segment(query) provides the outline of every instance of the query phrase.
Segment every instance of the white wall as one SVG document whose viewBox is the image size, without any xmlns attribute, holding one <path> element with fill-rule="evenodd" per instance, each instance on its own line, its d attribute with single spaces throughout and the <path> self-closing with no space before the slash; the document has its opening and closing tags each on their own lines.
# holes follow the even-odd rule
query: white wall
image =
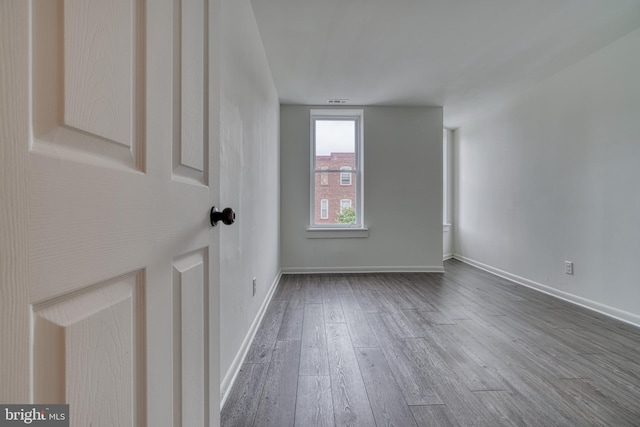
<svg viewBox="0 0 640 427">
<path fill-rule="evenodd" d="M 309 225 L 310 187 L 310 109 L 318 107 L 283 105 L 281 109 L 281 250 L 283 271 L 410 270 L 442 270 L 442 108 L 364 107 L 364 167 L 364 221 L 369 230 L 369 238 L 335 239 L 307 239 L 306 229 Z"/>
<path fill-rule="evenodd" d="M 443 149 L 444 153 L 443 160 L 443 179 L 445 183 L 442 190 L 447 194 L 443 201 L 446 201 L 446 210 L 443 214 L 443 259 L 451 259 L 453 255 L 454 242 L 453 235 L 454 231 L 453 226 L 453 213 L 454 209 L 453 198 L 454 176 L 454 160 L 453 145 L 455 130 L 444 129 L 444 145 Z"/>
<path fill-rule="evenodd" d="M 229 373 L 235 371 L 234 359 L 242 352 L 243 342 L 257 316 L 271 286 L 279 273 L 279 103 L 275 88 L 249 0 L 221 0 L 221 42 L 220 63 L 221 71 L 220 92 L 221 96 L 220 117 L 220 201 L 220 207 L 233 206 L 237 215 L 236 224 L 221 227 L 215 231 L 220 233 L 220 243 L 221 359 L 221 374 L 223 381 L 229 381 Z M 252 277 L 257 277 L 257 294 L 252 296 Z"/>
<path fill-rule="evenodd" d="M 640 325 L 640 139 L 640 30 L 637 30 L 561 72 L 518 97 L 510 104 L 472 123 L 466 123 L 459 129 L 456 144 L 456 235 L 455 249 L 458 254 L 508 274 L 518 276 L 529 284 Z M 575 262 L 575 275 L 564 275 L 564 260 Z"/>
</svg>

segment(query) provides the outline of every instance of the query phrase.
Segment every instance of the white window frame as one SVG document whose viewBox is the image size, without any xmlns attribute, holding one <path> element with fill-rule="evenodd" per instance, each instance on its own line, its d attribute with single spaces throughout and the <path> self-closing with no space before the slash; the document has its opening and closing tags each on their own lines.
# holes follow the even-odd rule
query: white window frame
<svg viewBox="0 0 640 427">
<path fill-rule="evenodd" d="M 328 219 L 329 217 L 329 203 L 328 199 L 321 199 L 320 202 L 320 219 Z"/>
<path fill-rule="evenodd" d="M 341 199 L 340 202 L 340 212 L 341 212 L 346 209 L 348 209 L 352 207 L 352 200 L 350 199 Z M 344 202 L 348 202 L 348 206 L 345 206 L 346 203 Z"/>
<path fill-rule="evenodd" d="M 352 185 L 352 173 L 350 172 L 348 173 L 341 173 L 340 176 L 340 185 L 343 186 L 348 186 Z M 340 168 L 341 172 L 343 170 L 347 170 L 351 171 L 353 169 L 349 166 L 341 166 Z M 348 182 L 344 184 L 344 179 L 346 176 Z"/>
<path fill-rule="evenodd" d="M 334 231 L 359 229 L 365 231 L 369 230 L 364 225 L 364 204 L 363 195 L 364 191 L 363 154 L 363 109 L 310 109 L 310 116 L 310 194 L 310 219 L 308 231 Z M 323 172 L 340 172 L 340 170 L 322 170 L 316 169 L 315 146 L 315 120 L 344 120 L 355 121 L 355 162 L 354 167 L 349 174 L 355 176 L 356 190 L 355 194 L 356 202 L 356 222 L 352 224 L 315 224 L 315 208 L 316 204 L 315 193 L 316 174 Z M 357 235 L 344 234 L 344 237 L 368 237 L 368 232 Z M 327 233 L 326 238 L 342 237 L 334 233 Z M 321 237 L 316 232 L 308 238 L 316 238 Z"/>
</svg>

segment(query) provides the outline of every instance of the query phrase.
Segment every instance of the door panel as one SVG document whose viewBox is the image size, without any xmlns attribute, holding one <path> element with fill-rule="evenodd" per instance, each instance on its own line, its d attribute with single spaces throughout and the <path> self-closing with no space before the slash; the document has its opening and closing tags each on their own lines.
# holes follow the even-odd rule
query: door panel
<svg viewBox="0 0 640 427">
<path fill-rule="evenodd" d="M 34 350 L 34 384 L 36 401 L 50 403 L 67 403 L 74 408 L 70 413 L 71 425 L 89 425 L 99 419 L 101 425 L 145 425 L 145 372 L 144 368 L 145 352 L 145 313 L 143 276 L 141 272 L 105 283 L 92 286 L 80 292 L 35 307 Z M 49 373 L 55 374 L 56 378 L 50 377 Z"/>
<path fill-rule="evenodd" d="M 64 11 L 63 29 L 64 41 L 64 125 L 74 128 L 130 148 L 134 140 L 132 116 L 135 109 L 136 64 L 136 33 L 144 29 L 136 25 L 137 0 L 100 1 L 72 1 L 66 0 L 63 7 Z"/>
<path fill-rule="evenodd" d="M 33 40 L 32 44 L 33 132 L 32 149 L 55 156 L 60 155 L 86 163 L 128 168 L 144 171 L 145 135 L 145 43 L 146 27 L 144 2 L 140 0 L 95 1 L 61 0 L 34 0 L 32 7 Z"/>
<path fill-rule="evenodd" d="M 205 262 L 207 258 L 207 250 L 201 250 L 175 260 L 173 265 L 174 271 L 173 280 L 174 325 L 174 425 L 207 425 L 208 414 L 207 409 L 208 393 L 206 381 L 208 371 L 206 364 L 208 348 L 208 323 L 206 318 L 208 295 L 208 266 Z"/>
<path fill-rule="evenodd" d="M 15 265 L 28 268 L 27 279 L 2 289 L 4 295 L 25 295 L 1 329 L 15 342 L 30 342 L 33 375 L 29 380 L 29 370 L 16 363 L 28 384 L 33 403 L 70 403 L 71 425 L 116 426 L 194 426 L 219 425 L 216 402 L 219 397 L 217 257 L 219 253 L 217 235 L 208 222 L 208 213 L 218 190 L 207 186 L 213 171 L 209 156 L 217 146 L 216 94 L 210 97 L 209 80 L 216 80 L 215 59 L 211 57 L 208 24 L 213 16 L 207 1 L 183 2 L 176 0 L 33 0 L 29 9 L 3 10 L 2 25 L 17 19 L 32 32 L 29 40 L 16 36 L 10 48 L 30 48 L 30 60 L 11 63 L 10 74 L 27 75 L 29 106 L 13 124 L 11 147 L 27 153 L 10 170 L 25 171 L 27 186 L 12 186 L 10 197 L 28 199 L 28 206 L 11 205 L 28 213 L 27 232 L 14 236 L 17 247 L 29 247 L 26 262 L 18 260 Z M 7 124 L 13 115 L 3 108 L 0 117 Z M 24 331 L 24 317 L 31 317 L 31 331 Z M 3 46 L 3 70 L 9 58 Z M 10 356 L 8 350 L 0 350 L 1 357 Z M 23 392 L 17 401 L 27 403 Z M 26 122 L 30 132 L 22 133 Z"/>
<path fill-rule="evenodd" d="M 176 99 L 180 99 L 180 109 L 176 111 L 177 115 L 175 129 L 180 132 L 174 137 L 174 159 L 178 163 L 174 165 L 174 177 L 193 178 L 198 182 L 206 185 L 207 151 L 208 128 L 207 123 L 207 86 L 205 77 L 208 69 L 207 41 L 208 29 L 207 20 L 208 12 L 205 1 L 201 0 L 176 1 L 175 38 L 176 55 L 180 60 L 175 62 L 178 66 L 175 85 Z"/>
</svg>

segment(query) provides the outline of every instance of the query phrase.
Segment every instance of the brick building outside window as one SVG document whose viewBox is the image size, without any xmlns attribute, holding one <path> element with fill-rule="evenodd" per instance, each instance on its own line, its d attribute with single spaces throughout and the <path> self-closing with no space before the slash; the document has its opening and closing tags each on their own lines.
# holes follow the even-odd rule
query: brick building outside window
<svg viewBox="0 0 640 427">
<path fill-rule="evenodd" d="M 323 172 L 315 175 L 315 219 L 317 224 L 337 224 L 339 215 L 342 208 L 350 204 L 351 208 L 356 209 L 356 189 L 354 172 L 344 172 L 348 170 L 355 170 L 355 153 L 335 153 L 333 152 L 328 155 L 316 155 L 316 170 L 322 170 L 335 171 L 333 172 Z M 327 207 L 327 212 L 323 208 L 322 203 L 325 203 Z M 327 202 L 320 202 L 325 199 Z M 327 219 L 322 217 L 327 215 Z"/>
</svg>

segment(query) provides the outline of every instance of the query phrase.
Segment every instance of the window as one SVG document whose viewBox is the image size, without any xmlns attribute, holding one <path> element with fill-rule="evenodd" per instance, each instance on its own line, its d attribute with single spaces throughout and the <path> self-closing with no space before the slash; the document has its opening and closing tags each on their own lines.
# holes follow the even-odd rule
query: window
<svg viewBox="0 0 640 427">
<path fill-rule="evenodd" d="M 310 228 L 363 228 L 362 173 L 362 110 L 349 110 L 313 109 L 311 113 L 311 205 Z M 348 209 L 345 215 L 344 209 Z"/>
<path fill-rule="evenodd" d="M 328 219 L 328 199 L 321 199 L 320 218 L 323 219 Z"/>
<path fill-rule="evenodd" d="M 326 186 L 324 185 L 329 185 L 329 177 L 327 173 L 321 173 L 320 176 L 320 185 Z M 320 169 L 323 170 L 327 170 L 328 168 L 328 166 L 324 166 Z"/>
<path fill-rule="evenodd" d="M 340 185 L 344 186 L 351 185 L 351 173 L 341 173 L 340 176 Z M 351 170 L 351 166 L 342 166 L 341 165 L 340 170 Z"/>
</svg>

